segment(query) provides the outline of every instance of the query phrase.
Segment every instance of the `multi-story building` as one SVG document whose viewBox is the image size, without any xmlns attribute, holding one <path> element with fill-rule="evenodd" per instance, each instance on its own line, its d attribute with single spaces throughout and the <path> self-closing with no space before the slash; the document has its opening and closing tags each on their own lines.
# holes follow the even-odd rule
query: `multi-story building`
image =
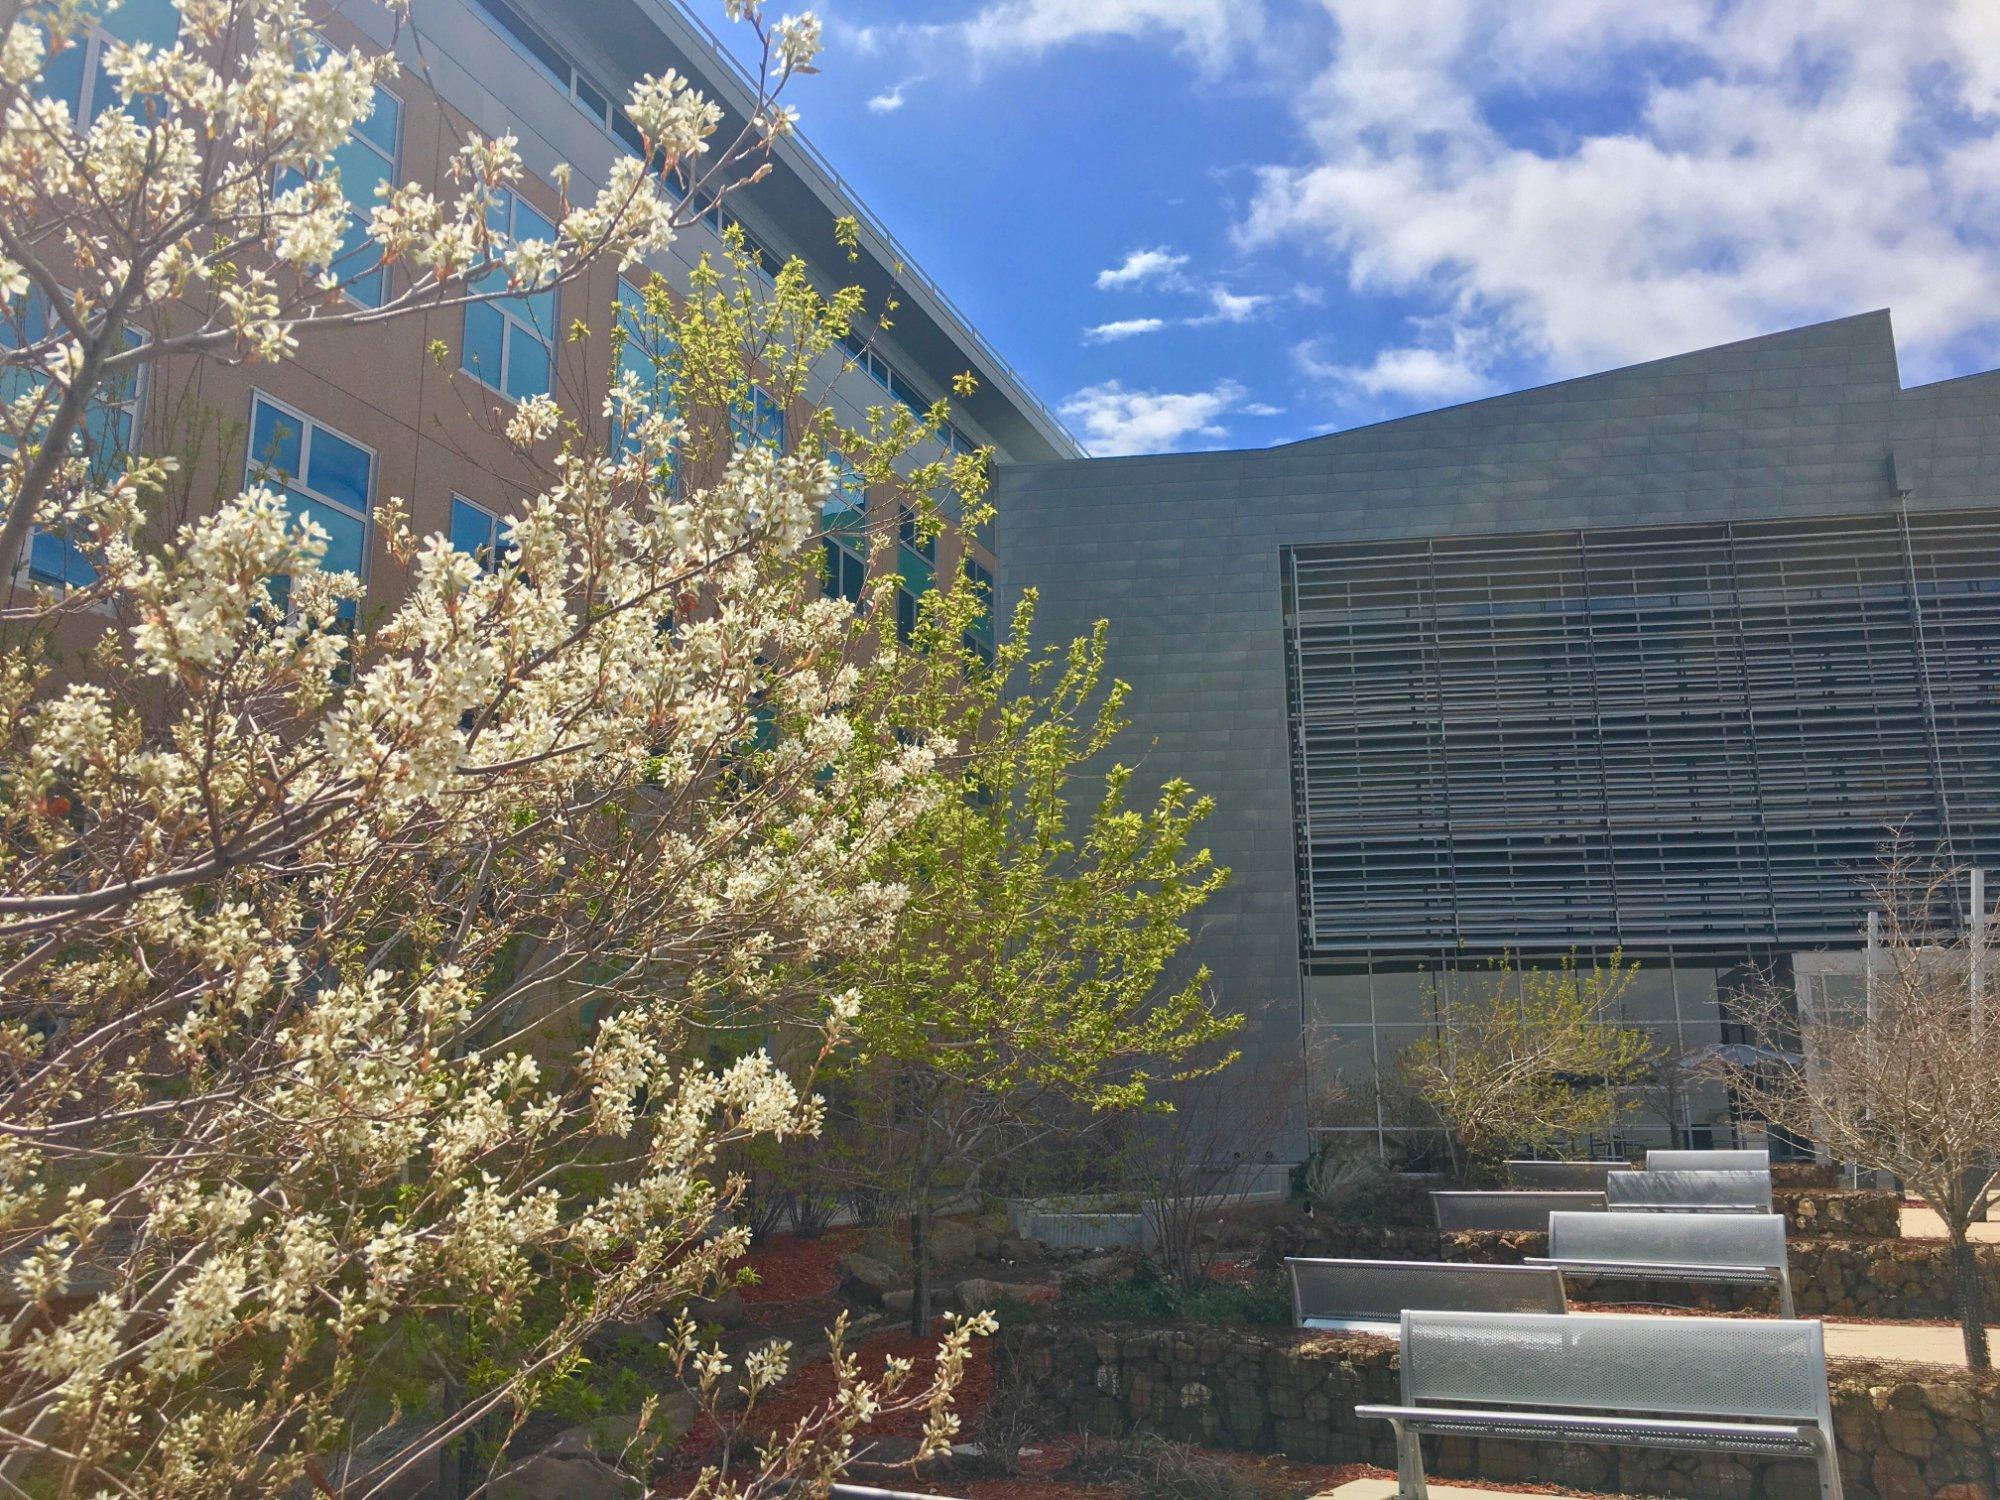
<svg viewBox="0 0 2000 1500">
<path fill-rule="evenodd" d="M 1059 636 L 1108 618 L 1113 672 L 1133 683 L 1131 744 L 1218 799 L 1208 838 L 1235 878 L 1208 910 L 1195 944 L 1228 1004 L 1254 1012 L 1252 1047 L 1278 1056 L 1306 1046 L 1310 1122 L 1392 1143 L 1417 1117 L 1381 1080 L 1453 983 L 1487 985 L 1500 954 L 1540 964 L 1619 951 L 1642 965 L 1619 1008 L 1677 1057 L 1732 1040 L 1728 994 L 1793 951 L 1855 945 L 1887 843 L 1972 863 L 2000 855 L 2000 372 L 1904 389 L 1888 314 L 1881 311 L 1261 451 L 1031 464 L 1003 470 L 999 493 L 1002 608 L 1028 584 L 1041 591 L 1040 628 Z M 1711 1084 L 1659 1104 L 1634 1133 L 1720 1141 L 1732 1132 L 1726 1099 Z"/>
<path fill-rule="evenodd" d="M 370 517 L 388 496 L 403 497 L 419 533 L 443 531 L 469 550 L 492 546 L 502 522 L 539 480 L 498 434 L 514 401 L 545 391 L 605 439 L 601 405 L 616 356 L 610 332 L 626 316 L 650 270 L 602 265 L 548 293 L 401 316 L 366 328 L 320 332 L 290 362 L 241 366 L 210 360 L 161 361 L 142 382 L 102 394 L 92 430 L 121 444 L 169 445 L 188 462 L 178 504 L 193 512 L 255 474 L 282 481 L 296 506 L 330 534 L 328 565 L 359 572 L 375 599 L 395 592 L 395 569 Z M 733 140 L 757 102 L 754 83 L 701 22 L 669 0 L 418 0 L 403 28 L 374 0 L 335 0 L 323 30 L 334 44 L 397 49 L 404 67 L 340 156 L 345 191 L 365 206 L 377 181 L 420 182 L 449 198 L 446 163 L 469 132 L 515 136 L 529 175 L 505 207 L 516 237 L 552 237 L 557 167 L 573 170 L 572 198 L 588 200 L 619 153 L 640 150 L 619 105 L 639 76 L 678 70 L 726 112 L 717 139 Z M 735 222 L 765 273 L 798 256 L 824 292 L 859 284 L 872 310 L 897 301 L 893 330 L 862 327 L 816 371 L 810 399 L 833 406 L 842 426 L 863 426 L 866 409 L 900 403 L 918 414 L 948 396 L 953 410 L 943 441 L 962 452 L 989 447 L 999 459 L 1045 460 L 1077 455 L 1077 444 L 805 138 L 778 142 L 763 181 L 712 203 L 652 267 L 678 291 L 703 255 L 721 256 L 725 226 Z M 995 565 L 986 541 L 948 533 L 936 543 L 909 536 L 894 564 L 904 579 L 898 611 L 914 616 L 916 598 L 963 555 L 989 578 Z M 88 119 L 111 103 L 99 34 L 51 68 L 43 86 Z M 828 527 L 829 589 L 855 598 L 871 561 L 851 527 Z M 90 564 L 57 534 L 35 536 L 25 572 L 42 583 L 79 582 Z M 128 40 L 171 40 L 176 14 L 167 0 L 125 0 L 108 22 Z M 760 439 L 783 445 L 806 417 L 759 391 L 742 418 Z M 380 302 L 393 267 L 350 283 L 356 301 Z M 858 256 L 836 241 L 837 219 L 859 223 Z M 373 263 L 357 230 L 346 275 Z M 973 395 L 954 397 L 951 381 L 963 371 L 978 378 Z M 579 322 L 595 336 L 570 337 Z"/>
</svg>

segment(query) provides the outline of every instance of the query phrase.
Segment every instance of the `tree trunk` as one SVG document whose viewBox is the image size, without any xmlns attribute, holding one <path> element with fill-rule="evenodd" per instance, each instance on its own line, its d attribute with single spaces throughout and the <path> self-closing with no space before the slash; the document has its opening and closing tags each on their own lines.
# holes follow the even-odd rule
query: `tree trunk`
<svg viewBox="0 0 2000 1500">
<path fill-rule="evenodd" d="M 928 1301 L 928 1231 L 931 1208 L 927 1185 L 913 1201 L 908 1221 L 910 1237 L 910 1254 L 912 1285 L 909 1331 L 913 1337 L 924 1337 L 929 1330 Z"/>
<path fill-rule="evenodd" d="M 1960 1318 L 1965 1351 L 1968 1366 L 1977 1369 L 1990 1368 L 1982 1276 L 1975 1247 L 1969 1242 L 1964 1227 L 1954 1227 L 1951 1247 L 1956 1286 L 1955 1299 Z"/>
</svg>

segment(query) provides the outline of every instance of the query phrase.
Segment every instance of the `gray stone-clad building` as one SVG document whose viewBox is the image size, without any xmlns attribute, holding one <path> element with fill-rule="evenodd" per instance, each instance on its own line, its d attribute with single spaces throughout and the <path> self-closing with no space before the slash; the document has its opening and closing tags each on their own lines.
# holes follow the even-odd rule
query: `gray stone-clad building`
<svg viewBox="0 0 2000 1500">
<path fill-rule="evenodd" d="M 1439 990 L 1509 951 L 1529 963 L 1620 950 L 1644 963 L 1622 1009 L 1682 1055 L 1732 1039 L 1724 997 L 1753 969 L 1781 968 L 1788 952 L 1854 944 L 1892 829 L 1918 851 L 1986 862 L 2000 854 L 2000 372 L 1904 389 L 1888 313 L 1876 312 L 1266 450 L 1005 465 L 998 480 L 1002 608 L 1034 586 L 1044 639 L 1110 622 L 1113 670 L 1134 685 L 1132 739 L 1150 776 L 1184 775 L 1218 800 L 1209 838 L 1236 878 L 1210 910 L 1196 946 L 1229 1004 L 1257 1012 L 1251 1046 L 1272 1056 L 1306 1051 L 1310 1123 L 1393 1140 L 1412 1115 L 1375 1077 L 1424 1026 Z M 1735 1130 L 1720 1094 L 1698 1091 L 1642 1114 L 1636 1137 L 1723 1143 Z"/>
</svg>

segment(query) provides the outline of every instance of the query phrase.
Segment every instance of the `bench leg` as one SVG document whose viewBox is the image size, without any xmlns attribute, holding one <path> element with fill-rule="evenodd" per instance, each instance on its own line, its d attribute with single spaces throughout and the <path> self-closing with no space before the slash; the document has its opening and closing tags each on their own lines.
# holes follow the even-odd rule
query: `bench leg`
<svg viewBox="0 0 2000 1500">
<path fill-rule="evenodd" d="M 1398 1500 L 1428 1500 L 1428 1492 L 1423 1466 L 1420 1435 L 1402 1422 L 1391 1419 L 1396 1442 L 1399 1487 L 1397 1492 Z"/>
<path fill-rule="evenodd" d="M 1786 1319 L 1794 1319 L 1796 1315 L 1793 1291 L 1787 1268 L 1779 1267 L 1778 1272 L 1778 1285 L 1780 1293 L 1781 1316 Z"/>
<path fill-rule="evenodd" d="M 1817 1463 L 1821 1500 L 1844 1500 L 1837 1453 L 1830 1431 L 1823 1434 L 1818 1446 Z"/>
</svg>

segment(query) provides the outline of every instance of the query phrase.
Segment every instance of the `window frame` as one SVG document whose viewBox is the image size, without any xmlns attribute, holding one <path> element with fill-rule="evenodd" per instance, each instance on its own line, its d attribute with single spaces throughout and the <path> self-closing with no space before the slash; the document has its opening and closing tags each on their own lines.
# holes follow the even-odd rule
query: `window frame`
<svg viewBox="0 0 2000 1500">
<path fill-rule="evenodd" d="M 785 451 L 790 438 L 789 411 L 786 404 L 753 380 L 749 385 L 749 399 L 743 402 L 731 401 L 729 419 L 733 448 L 747 448 L 754 443 L 768 446 L 779 455 Z M 760 429 L 759 414 L 766 406 L 775 414 L 778 425 L 777 439 L 774 444 Z"/>
<path fill-rule="evenodd" d="M 86 131 L 107 106 L 97 106 L 94 96 L 105 49 L 110 45 L 126 41 L 107 27 L 101 15 L 87 21 L 80 29 L 72 45 L 79 57 L 79 74 L 76 102 L 71 111 L 71 125 L 80 132 Z M 107 83 L 111 81 L 107 72 L 102 74 Z"/>
<path fill-rule="evenodd" d="M 624 371 L 623 362 L 626 350 L 633 343 L 633 330 L 627 327 L 628 291 L 632 304 L 643 310 L 645 292 L 620 273 L 615 280 L 613 311 L 614 326 L 625 330 L 626 336 L 619 349 L 618 366 L 613 372 L 614 380 Z M 655 406 L 655 410 L 670 418 L 678 415 L 678 406 L 669 380 L 663 394 L 658 383 L 653 386 L 655 397 L 664 394 L 664 405 Z M 613 418 L 610 425 L 610 446 L 614 452 L 625 453 L 632 451 L 617 419 Z M 678 348 L 656 356 L 674 361 L 678 370 Z M 649 351 L 645 361 L 657 377 L 659 366 L 652 364 L 656 353 Z M 674 482 L 679 483 L 678 453 L 676 455 Z"/>
<path fill-rule="evenodd" d="M 407 100 L 385 84 L 376 83 L 375 93 L 394 102 L 396 114 L 393 144 L 386 160 L 386 179 L 393 187 L 397 184 L 404 141 Z M 378 299 L 372 303 L 355 295 L 351 278 L 344 278 L 340 290 L 343 297 L 358 306 L 378 309 L 389 299 L 390 281 L 394 268 L 378 258 L 373 273 L 379 277 Z M 379 157 L 383 156 L 382 148 L 357 128 L 348 131 L 348 140 Z M 350 221 L 364 228 L 369 221 L 367 212 L 357 205 L 350 194 Z M 350 186 L 343 180 L 343 194 Z"/>
<path fill-rule="evenodd" d="M 450 506 L 447 533 L 447 540 L 455 551 L 463 551 L 458 545 L 456 536 L 458 511 L 463 507 L 485 518 L 487 533 L 483 556 L 478 552 L 470 553 L 482 572 L 490 575 L 498 571 L 502 555 L 501 526 L 504 518 L 496 511 L 454 490 L 450 492 Z"/>
<path fill-rule="evenodd" d="M 139 436 L 149 385 L 149 366 L 143 365 L 130 373 L 130 395 L 123 401 L 105 402 L 94 395 L 87 405 L 84 421 L 86 428 L 93 412 L 117 410 L 127 413 L 129 440 L 121 455 L 133 456 L 140 452 Z M 32 524 L 15 565 L 13 581 L 16 587 L 83 588 L 96 581 L 96 569 L 91 567 L 92 578 L 81 584 L 35 572 L 35 543 L 41 537 L 50 536 L 73 553 L 79 550 L 74 541 L 37 524 Z M 25 337 L 29 298 L 48 300 L 38 286 L 31 285 L 18 313 L 9 310 L 0 314 L 17 320 Z M 147 332 L 128 323 L 124 329 L 128 349 L 140 347 L 151 338 Z M 11 440 L 0 433 L 0 453 L 12 450 Z M 45 312 L 52 333 L 55 328 L 55 314 L 52 307 Z M 104 477 L 93 475 L 93 483 L 102 483 Z"/>
<path fill-rule="evenodd" d="M 516 405 L 538 394 L 553 397 L 557 378 L 562 286 L 555 284 L 533 292 L 500 291 L 484 294 L 466 302 L 461 327 L 460 371 L 487 390 Z M 517 332 L 535 341 L 547 354 L 548 389 L 520 397 L 506 389 L 513 362 L 514 336 Z M 495 374 L 497 382 L 488 381 L 470 359 L 469 321 L 477 308 L 489 309 L 500 317 L 502 325 L 500 368 Z M 558 232 L 552 220 L 522 194 L 518 188 L 502 187 L 496 190 L 505 195 L 508 205 L 505 240 L 510 245 L 522 239 L 516 228 L 517 212 L 523 205 L 550 228 L 549 240 L 554 241 Z M 544 295 L 549 296 L 551 329 L 545 337 L 534 324 L 521 316 L 509 304 Z M 498 266 L 490 274 L 502 274 Z"/>
<path fill-rule="evenodd" d="M 276 478 L 279 490 L 296 491 L 313 501 L 361 522 L 360 569 L 356 572 L 364 595 L 369 588 L 374 534 L 372 516 L 373 500 L 380 476 L 380 451 L 330 423 L 324 422 L 257 387 L 252 387 L 243 481 L 246 488 L 253 484 L 271 485 Z M 304 478 L 310 470 L 310 439 L 314 429 L 321 429 L 368 455 L 367 506 L 358 517 L 347 503 L 313 489 Z M 286 481 L 262 466 L 254 450 L 257 409 L 259 401 L 300 423 L 299 474 Z M 342 568 L 326 568 L 323 561 L 322 571 L 348 571 Z"/>
</svg>

